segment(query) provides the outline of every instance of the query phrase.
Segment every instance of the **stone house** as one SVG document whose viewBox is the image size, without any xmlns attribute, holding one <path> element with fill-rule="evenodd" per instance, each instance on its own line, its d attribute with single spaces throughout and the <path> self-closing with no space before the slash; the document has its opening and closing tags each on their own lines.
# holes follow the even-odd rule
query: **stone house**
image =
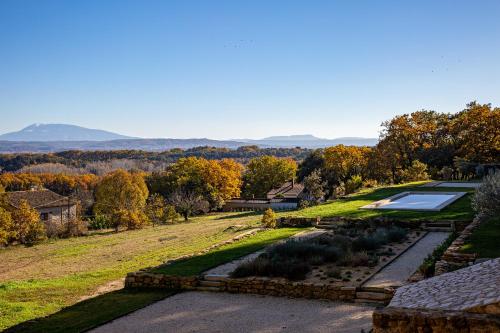
<svg viewBox="0 0 500 333">
<path fill-rule="evenodd" d="M 223 211 L 247 211 L 254 210 L 261 211 L 270 208 L 274 210 L 291 210 L 297 208 L 300 200 L 307 199 L 305 192 L 304 186 L 292 180 L 283 184 L 280 188 L 273 189 L 266 194 L 266 198 L 250 199 L 237 198 L 227 201 L 223 207 Z"/>
<path fill-rule="evenodd" d="M 26 191 L 22 191 L 6 192 L 7 203 L 15 209 L 18 208 L 22 200 L 26 200 L 30 206 L 37 210 L 40 214 L 41 219 L 49 230 L 53 226 L 60 226 L 72 219 L 76 217 L 77 209 L 76 202 L 68 197 L 63 196 L 47 189 L 33 189 Z"/>
</svg>

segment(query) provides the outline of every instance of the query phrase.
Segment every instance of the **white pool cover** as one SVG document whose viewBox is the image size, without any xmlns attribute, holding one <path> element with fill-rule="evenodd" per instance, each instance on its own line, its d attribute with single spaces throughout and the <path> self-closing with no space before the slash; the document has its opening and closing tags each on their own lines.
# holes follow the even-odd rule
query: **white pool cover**
<svg viewBox="0 0 500 333">
<path fill-rule="evenodd" d="M 466 194 L 465 192 L 404 192 L 393 196 L 370 204 L 362 207 L 364 209 L 381 209 L 404 210 L 429 211 L 438 211 L 445 207 Z"/>
</svg>

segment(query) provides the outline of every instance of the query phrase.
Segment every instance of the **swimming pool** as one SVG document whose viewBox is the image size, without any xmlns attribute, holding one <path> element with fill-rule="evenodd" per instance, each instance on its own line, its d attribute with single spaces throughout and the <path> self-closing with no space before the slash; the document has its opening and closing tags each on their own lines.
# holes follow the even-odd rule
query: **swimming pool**
<svg viewBox="0 0 500 333">
<path fill-rule="evenodd" d="M 363 209 L 375 209 L 398 210 L 432 211 L 439 211 L 466 194 L 466 192 L 403 192 L 379 201 L 374 202 L 368 205 L 361 207 Z"/>
</svg>

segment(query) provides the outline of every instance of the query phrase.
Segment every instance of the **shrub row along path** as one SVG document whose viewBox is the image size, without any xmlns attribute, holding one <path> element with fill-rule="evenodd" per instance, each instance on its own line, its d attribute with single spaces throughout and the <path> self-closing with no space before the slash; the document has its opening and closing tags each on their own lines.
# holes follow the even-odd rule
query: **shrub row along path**
<svg viewBox="0 0 500 333">
<path fill-rule="evenodd" d="M 258 251 L 238 259 L 237 259 L 204 272 L 204 275 L 229 276 L 238 266 L 244 262 L 253 260 L 253 259 L 257 258 L 260 254 L 264 252 L 265 250 Z M 293 239 L 305 239 L 317 236 L 327 231 L 321 230 L 315 230 L 311 231 L 302 232 L 291 237 Z"/>
<path fill-rule="evenodd" d="M 446 240 L 449 235 L 447 232 L 430 232 L 401 255 L 367 281 L 363 286 L 366 287 L 396 287 L 401 286 L 407 283 L 407 279 L 417 270 L 427 256 L 432 253 L 434 249 Z"/>
<path fill-rule="evenodd" d="M 332 332 L 338 333 L 349 332 L 360 332 L 371 328 L 371 318 L 374 307 L 369 306 L 314 300 L 282 298 L 278 297 L 238 294 L 203 292 L 184 292 L 165 299 L 145 308 L 95 329 L 92 333 L 106 333 L 139 332 L 143 333 L 164 332 L 174 332 L 178 333 L 191 332 Z"/>
</svg>

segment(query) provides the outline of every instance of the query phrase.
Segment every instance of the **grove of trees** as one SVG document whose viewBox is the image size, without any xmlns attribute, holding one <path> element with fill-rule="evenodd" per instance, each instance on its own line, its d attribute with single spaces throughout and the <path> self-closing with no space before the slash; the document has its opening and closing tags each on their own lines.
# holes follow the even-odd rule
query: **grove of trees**
<svg viewBox="0 0 500 333">
<path fill-rule="evenodd" d="M 265 197 L 267 192 L 295 178 L 304 184 L 311 204 L 315 204 L 326 198 L 351 193 L 362 186 L 369 187 L 379 184 L 396 183 L 427 179 L 464 179 L 483 176 L 500 167 L 500 109 L 487 104 L 471 102 L 462 111 L 454 114 L 423 110 L 397 116 L 383 123 L 379 143 L 373 147 L 363 147 L 339 145 L 316 150 L 279 148 L 262 149 L 255 146 L 242 147 L 236 150 L 206 147 L 200 147 L 186 150 L 174 149 L 164 152 L 124 151 L 108 151 L 88 152 L 72 151 L 49 154 L 0 154 L 0 245 L 12 242 L 31 243 L 44 238 L 44 226 L 36 212 L 25 202 L 19 210 L 14 210 L 5 203 L 3 191 L 27 190 L 34 186 L 47 188 L 62 195 L 70 196 L 82 204 L 82 214 L 95 216 L 91 222 L 97 228 L 134 229 L 150 224 L 156 225 L 175 222 L 182 216 L 186 221 L 190 216 L 220 209 L 230 198 L 241 197 L 249 199 Z"/>
</svg>

